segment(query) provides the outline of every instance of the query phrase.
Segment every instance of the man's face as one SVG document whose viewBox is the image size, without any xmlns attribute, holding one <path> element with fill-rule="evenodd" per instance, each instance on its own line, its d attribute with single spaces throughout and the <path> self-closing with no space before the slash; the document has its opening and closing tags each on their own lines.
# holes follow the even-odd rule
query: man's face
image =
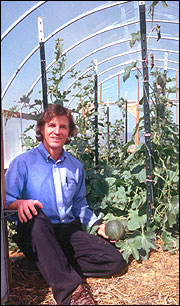
<svg viewBox="0 0 180 306">
<path fill-rule="evenodd" d="M 65 116 L 56 116 L 58 117 L 53 117 L 49 122 L 45 122 L 45 124 L 41 131 L 41 132 L 43 136 L 43 143 L 46 149 L 50 154 L 52 150 L 61 150 L 68 137 L 69 133 L 69 122 L 67 117 Z"/>
</svg>

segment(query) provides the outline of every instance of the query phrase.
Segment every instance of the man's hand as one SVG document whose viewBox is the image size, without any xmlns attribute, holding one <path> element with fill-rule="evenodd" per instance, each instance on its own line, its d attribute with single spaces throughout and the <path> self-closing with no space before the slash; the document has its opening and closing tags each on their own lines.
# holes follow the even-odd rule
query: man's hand
<svg viewBox="0 0 180 306">
<path fill-rule="evenodd" d="M 32 216 L 31 212 L 35 215 L 39 214 L 38 213 L 35 207 L 33 206 L 37 205 L 41 208 L 43 208 L 43 207 L 42 203 L 37 200 L 33 200 L 29 199 L 31 200 L 19 200 L 18 211 L 18 216 L 21 223 L 26 222 L 31 219 L 32 219 L 33 216 Z"/>
<path fill-rule="evenodd" d="M 105 224 L 101 224 L 100 226 L 99 224 L 99 227 L 97 231 L 97 233 L 106 239 L 110 239 L 109 238 L 105 233 Z M 108 240 L 112 243 L 115 243 L 117 241 L 115 240 Z"/>
</svg>

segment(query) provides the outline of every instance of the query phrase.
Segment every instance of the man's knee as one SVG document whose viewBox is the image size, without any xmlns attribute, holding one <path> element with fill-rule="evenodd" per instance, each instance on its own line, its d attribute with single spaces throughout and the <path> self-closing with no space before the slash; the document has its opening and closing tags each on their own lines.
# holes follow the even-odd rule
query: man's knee
<svg viewBox="0 0 180 306">
<path fill-rule="evenodd" d="M 127 265 L 127 264 L 119 250 L 115 250 L 117 251 L 112 255 L 112 273 L 115 274 L 121 273 Z"/>
<path fill-rule="evenodd" d="M 40 234 L 41 233 L 45 233 L 50 230 L 52 231 L 53 229 L 52 224 L 48 217 L 46 216 L 42 210 L 42 209 L 39 208 L 38 213 L 37 215 L 33 216 L 33 220 L 32 235 L 35 236 Z"/>
</svg>

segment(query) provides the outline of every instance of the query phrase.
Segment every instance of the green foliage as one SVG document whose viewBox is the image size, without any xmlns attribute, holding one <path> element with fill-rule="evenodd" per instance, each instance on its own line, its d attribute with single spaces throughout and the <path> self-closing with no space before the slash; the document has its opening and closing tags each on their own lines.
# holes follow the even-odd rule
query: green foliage
<svg viewBox="0 0 180 306">
<path fill-rule="evenodd" d="M 66 55 L 63 55 L 63 46 L 62 39 L 57 38 L 59 39 L 55 40 L 55 52 L 54 50 L 55 58 L 55 63 L 53 66 L 51 72 L 50 70 L 51 77 L 49 77 L 48 82 L 48 92 L 50 100 L 51 101 L 53 101 L 53 98 L 56 98 L 56 104 L 58 99 L 59 103 L 68 102 L 67 98 L 66 100 L 66 95 L 69 93 L 65 91 L 61 91 L 59 87 L 63 78 L 63 72 L 65 69 Z"/>
<path fill-rule="evenodd" d="M 13 222 L 7 221 L 7 225 L 8 237 L 8 246 L 10 251 L 12 251 L 16 252 L 20 251 L 17 245 L 14 241 L 13 236 L 17 234 L 16 228 L 16 224 Z"/>
<path fill-rule="evenodd" d="M 123 76 L 123 80 L 124 82 L 129 78 L 131 70 L 136 67 L 137 61 L 133 62 L 135 61 L 133 61 L 130 66 L 129 66 L 125 68 L 125 72 Z"/>
<path fill-rule="evenodd" d="M 132 38 L 130 42 L 130 47 L 133 47 L 136 41 L 139 42 L 140 42 L 141 38 L 140 30 L 139 30 L 135 33 L 131 33 Z"/>
<path fill-rule="evenodd" d="M 152 91 L 149 96 L 152 101 L 150 109 L 151 133 L 151 153 L 153 168 L 153 174 L 154 212 L 151 221 L 147 224 L 146 176 L 145 143 L 141 143 L 133 153 L 130 149 L 135 143 L 135 135 L 138 125 L 135 128 L 131 139 L 125 145 L 123 136 L 124 132 L 125 99 L 121 98 L 116 103 L 121 110 L 122 118 L 114 123 L 109 122 L 109 136 L 107 128 L 107 110 L 104 105 L 102 119 L 99 119 L 99 137 L 102 136 L 103 146 L 99 150 L 99 162 L 98 169 L 95 165 L 95 152 L 94 139 L 96 131 L 95 126 L 94 93 L 93 87 L 92 74 L 87 74 L 78 78 L 79 72 L 75 72 L 73 68 L 70 72 L 70 77 L 75 80 L 74 87 L 82 90 L 76 96 L 79 100 L 76 108 L 72 110 L 74 112 L 78 129 L 78 136 L 65 148 L 83 163 L 85 171 L 87 198 L 90 207 L 97 215 L 101 213 L 105 223 L 114 219 L 123 221 L 126 229 L 124 237 L 116 243 L 116 247 L 120 248 L 126 261 L 132 256 L 137 260 L 146 260 L 151 249 L 156 249 L 155 240 L 157 236 L 163 241 L 163 248 L 172 252 L 178 246 L 177 233 L 179 222 L 179 137 L 179 128 L 173 121 L 171 108 L 173 104 L 169 99 L 169 94 L 177 89 L 167 85 L 173 80 L 158 71 L 151 71 L 151 75 L 154 79 L 153 85 L 149 84 Z M 61 40 L 57 39 L 55 45 L 55 63 L 49 79 L 48 93 L 52 103 L 64 104 L 68 101 L 67 96 L 68 92 L 62 91 L 61 86 L 65 67 L 66 55 L 63 56 Z M 34 116 L 36 121 L 41 111 L 42 102 L 38 100 L 31 104 L 29 97 L 24 97 L 18 102 L 24 107 L 28 107 L 30 111 L 29 116 Z M 26 150 L 38 144 L 26 134 L 35 128 L 33 124 L 23 132 Z M 137 60 L 125 69 L 123 80 L 127 80 L 132 69 L 137 67 Z M 96 236 L 97 226 L 85 229 Z M 134 32 L 132 45 L 140 38 Z M 88 86 L 83 87 L 82 82 L 85 78 L 89 80 Z M 144 117 L 139 122 L 139 130 L 143 129 Z M 151 14 L 158 1 L 154 1 L 151 7 Z M 144 103 L 142 97 L 140 104 Z"/>
<path fill-rule="evenodd" d="M 157 42 L 161 37 L 161 30 L 160 25 L 157 24 L 154 28 L 153 26 L 154 20 L 154 11 L 155 7 L 160 1 L 152 1 L 152 2 L 149 8 L 148 13 L 152 18 L 151 26 L 151 30 L 149 34 L 149 36 L 150 38 L 151 33 L 155 30 L 156 30 L 157 36 Z M 163 5 L 166 8 L 168 8 L 167 2 L 165 1 L 161 1 Z M 149 42 L 149 38 L 148 39 Z"/>
<path fill-rule="evenodd" d="M 157 236 L 162 240 L 164 249 L 168 249 L 171 253 L 178 245 L 177 234 L 179 210 L 179 179 L 178 175 L 179 165 L 178 161 L 179 157 L 178 151 L 179 141 L 178 128 L 173 122 L 171 117 L 172 115 L 171 110 L 165 111 L 165 116 L 157 118 L 157 105 L 153 103 L 151 108 L 152 146 L 152 153 L 154 184 L 154 214 L 149 224 L 147 224 L 146 180 L 145 161 L 145 143 L 140 144 L 133 153 L 128 153 L 128 149 L 134 142 L 133 138 L 125 145 L 121 145 L 119 153 L 117 149 L 120 143 L 112 144 L 117 156 L 108 160 L 101 155 L 98 171 L 93 166 L 93 159 L 89 160 L 90 156 L 85 150 L 87 146 L 81 147 L 81 154 L 77 155 L 75 149 L 74 154 L 79 157 L 84 164 L 86 171 L 87 199 L 90 206 L 96 214 L 102 213 L 104 222 L 111 220 L 125 218 L 127 229 L 124 238 L 116 243 L 116 246 L 122 250 L 125 260 L 128 261 L 130 254 L 136 259 L 146 260 L 151 249 L 156 249 L 155 240 Z M 106 157 L 108 152 L 103 151 Z M 157 121 L 159 129 L 157 131 Z M 93 229 L 93 234 L 97 233 Z"/>
</svg>

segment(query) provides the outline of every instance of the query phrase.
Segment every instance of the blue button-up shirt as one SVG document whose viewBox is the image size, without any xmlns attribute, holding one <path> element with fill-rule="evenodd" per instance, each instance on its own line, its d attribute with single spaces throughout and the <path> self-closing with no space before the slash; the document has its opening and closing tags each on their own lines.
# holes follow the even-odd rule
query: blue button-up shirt
<svg viewBox="0 0 180 306">
<path fill-rule="evenodd" d="M 23 153 L 15 158 L 10 164 L 5 176 L 6 202 L 7 206 L 18 199 L 31 199 L 40 201 L 42 204 L 44 213 L 48 216 L 52 223 L 68 223 L 78 218 L 79 218 L 81 222 L 91 226 L 101 218 L 101 216 L 97 217 L 89 208 L 86 199 L 85 179 L 83 166 L 82 166 L 81 162 L 63 149 L 60 159 L 56 162 L 47 151 L 42 143 L 37 147 L 35 148 Z"/>
</svg>

